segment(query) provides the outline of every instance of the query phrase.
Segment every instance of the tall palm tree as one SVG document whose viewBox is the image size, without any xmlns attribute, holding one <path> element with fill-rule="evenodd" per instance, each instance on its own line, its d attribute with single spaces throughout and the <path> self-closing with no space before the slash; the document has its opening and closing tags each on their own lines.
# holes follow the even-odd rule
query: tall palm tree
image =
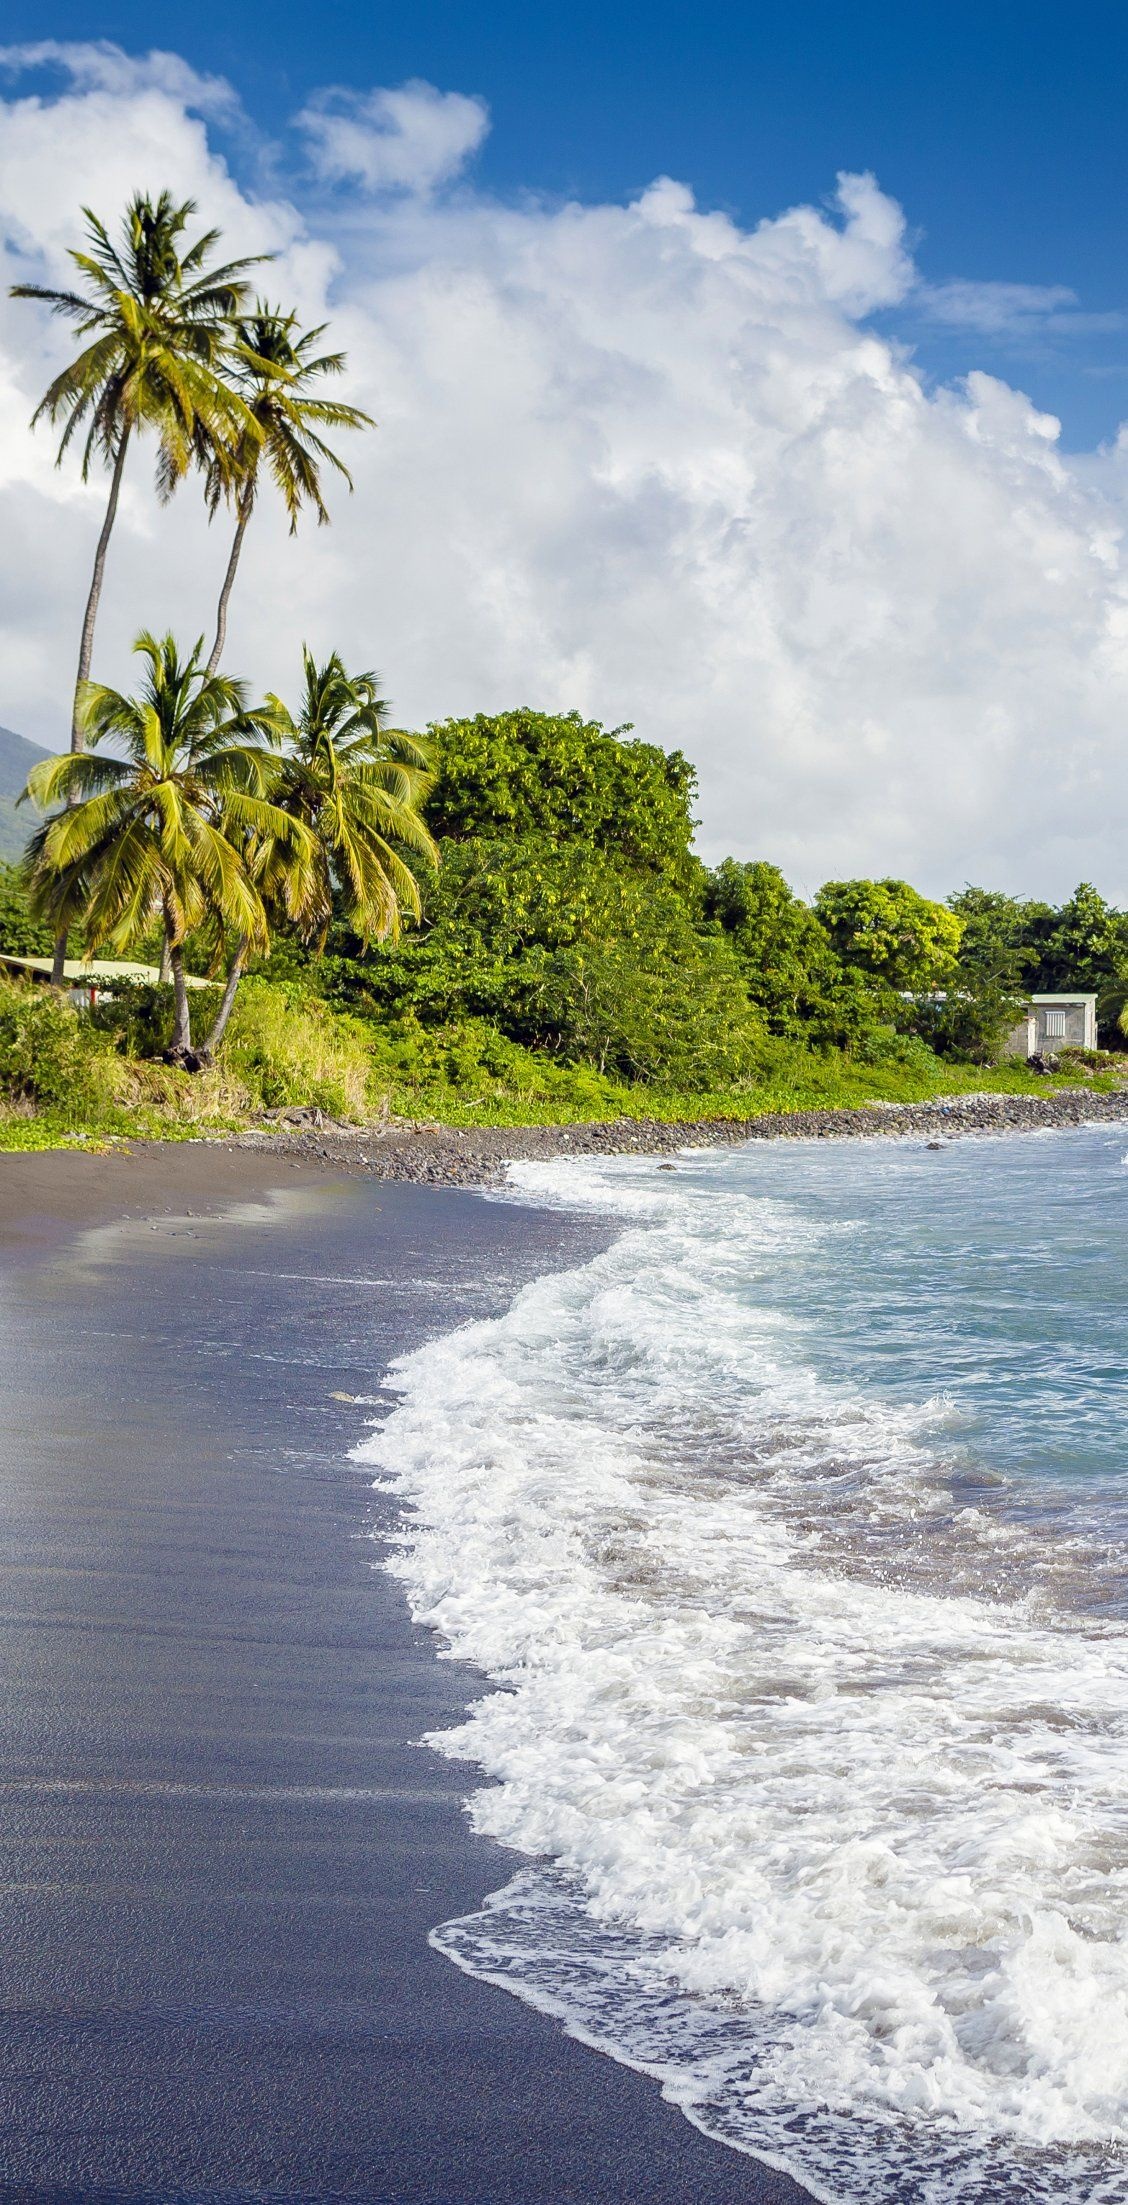
<svg viewBox="0 0 1128 2205">
<path fill-rule="evenodd" d="M 373 672 L 350 676 L 336 653 L 319 668 L 308 649 L 303 650 L 305 690 L 296 721 L 275 697 L 270 700 L 282 746 L 277 802 L 312 833 L 315 844 L 315 868 L 304 890 L 299 919 L 304 934 L 323 948 L 333 910 L 335 883 L 349 921 L 364 941 L 397 937 L 402 915 L 420 916 L 420 888 L 407 860 L 410 856 L 436 866 L 439 854 L 418 809 L 432 784 L 429 747 L 417 737 L 386 729 L 387 709 Z"/>
<path fill-rule="evenodd" d="M 309 394 L 326 378 L 343 373 L 345 354 L 315 352 L 327 324 L 300 333 L 295 316 L 257 300 L 253 313 L 239 322 L 229 352 L 229 374 L 246 410 L 247 423 L 227 445 L 206 439 L 201 452 L 209 511 L 213 516 L 222 499 L 234 504 L 236 528 L 218 603 L 215 637 L 208 670 L 216 671 L 225 645 L 228 608 L 246 531 L 257 497 L 261 469 L 265 466 L 281 495 L 294 533 L 303 504 L 313 505 L 322 526 L 330 520 L 322 492 L 320 463 L 328 462 L 353 490 L 350 472 L 321 435 L 322 430 L 373 427 L 372 419 L 357 407 Z"/>
<path fill-rule="evenodd" d="M 85 208 L 89 250 L 69 251 L 81 279 L 76 290 L 59 290 L 28 284 L 13 286 L 12 296 L 40 300 L 75 324 L 83 345 L 77 357 L 54 379 L 33 415 L 33 426 L 44 418 L 64 425 L 57 458 L 61 462 L 76 434 L 85 430 L 81 470 L 85 482 L 96 458 L 110 468 L 111 483 L 83 622 L 72 724 L 72 749 L 82 747 L 77 696 L 89 673 L 107 549 L 116 516 L 126 455 L 134 430 L 152 430 L 157 438 L 157 486 L 162 499 L 169 497 L 202 445 L 254 434 L 245 407 L 223 378 L 223 347 L 229 326 L 247 295 L 246 271 L 270 255 L 209 266 L 220 233 L 208 230 L 183 251 L 180 243 L 196 205 L 191 199 L 177 205 L 166 190 L 155 200 L 137 193 L 125 211 L 117 247 L 100 219 Z"/>
<path fill-rule="evenodd" d="M 266 907 L 245 855 L 248 843 L 268 843 L 273 853 L 273 893 L 288 896 L 295 913 L 310 893 L 315 863 L 310 829 L 270 799 L 278 775 L 272 707 L 248 707 L 246 683 L 207 675 L 199 663 L 204 639 L 182 660 L 173 637 L 141 633 L 134 646 L 147 668 L 136 697 L 88 681 L 79 699 L 80 728 L 91 747 L 47 759 L 33 767 L 24 794 L 49 815 L 31 837 L 26 863 L 33 910 L 61 928 L 80 927 L 89 953 L 103 947 L 122 950 L 159 921 L 169 946 L 176 1004 L 170 1059 L 195 1071 L 206 1053 L 193 1051 L 183 949 L 188 932 L 206 926 L 219 942 L 231 933 L 264 950 L 270 941 Z M 112 738 L 125 753 L 117 756 L 98 747 Z"/>
<path fill-rule="evenodd" d="M 86 208 L 87 249 L 69 252 L 80 277 L 76 290 L 59 290 L 28 284 L 14 286 L 12 296 L 40 300 L 76 325 L 83 348 L 49 386 L 32 419 L 64 424 L 56 462 L 60 463 L 76 435 L 84 432 L 81 471 L 85 482 L 96 459 L 110 469 L 110 486 L 83 619 L 71 725 L 71 750 L 82 749 L 81 691 L 89 677 L 108 546 L 115 521 L 126 457 L 134 431 L 151 430 L 157 437 L 157 483 L 159 496 L 167 499 L 202 446 L 254 433 L 240 398 L 226 386 L 222 373 L 224 335 L 247 295 L 246 271 L 268 255 L 211 266 L 219 232 L 206 231 L 184 250 L 181 242 L 196 205 L 190 199 L 178 205 L 164 190 L 156 200 L 137 193 L 127 207 L 116 246 L 102 221 Z M 53 978 L 60 984 L 66 945 L 63 937 L 56 941 Z"/>
</svg>

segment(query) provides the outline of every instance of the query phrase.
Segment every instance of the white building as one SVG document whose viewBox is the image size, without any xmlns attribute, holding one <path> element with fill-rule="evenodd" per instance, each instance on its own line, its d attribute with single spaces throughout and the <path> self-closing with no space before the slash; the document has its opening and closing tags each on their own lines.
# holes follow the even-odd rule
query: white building
<svg viewBox="0 0 1128 2205">
<path fill-rule="evenodd" d="M 1063 1048 L 1076 1047 L 1095 1049 L 1097 1045 L 1096 993 L 1052 993 L 1031 995 L 1026 1015 L 1013 1030 L 1004 1044 L 1004 1054 L 1025 1057 L 1056 1055 Z"/>
</svg>

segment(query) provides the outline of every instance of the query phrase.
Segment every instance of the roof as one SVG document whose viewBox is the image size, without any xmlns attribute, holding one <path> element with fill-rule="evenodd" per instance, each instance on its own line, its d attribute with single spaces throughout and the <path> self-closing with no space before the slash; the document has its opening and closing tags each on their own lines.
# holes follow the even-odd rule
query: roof
<svg viewBox="0 0 1128 2205">
<path fill-rule="evenodd" d="M 1026 999 L 1031 1005 L 1080 1004 L 1085 1005 L 1096 1004 L 1098 997 L 1096 992 L 1070 991 L 1056 991 L 1058 992 L 1030 994 Z"/>
<path fill-rule="evenodd" d="M 64 981 L 81 984 L 108 985 L 115 979 L 158 984 L 161 978 L 159 967 L 131 961 L 66 959 L 63 968 Z M 47 957 L 9 955 L 0 952 L 0 964 L 50 978 L 53 969 L 52 960 Z M 203 988 L 209 984 L 196 976 L 185 975 L 188 988 Z"/>
</svg>

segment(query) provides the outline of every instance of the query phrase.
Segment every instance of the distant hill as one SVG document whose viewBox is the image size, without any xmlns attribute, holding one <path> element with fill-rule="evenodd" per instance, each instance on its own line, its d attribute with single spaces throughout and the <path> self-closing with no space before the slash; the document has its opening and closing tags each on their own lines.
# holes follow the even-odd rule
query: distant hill
<svg viewBox="0 0 1128 2205">
<path fill-rule="evenodd" d="M 24 786 L 30 768 L 45 755 L 44 750 L 13 731 L 0 726 L 0 860 L 12 861 L 21 855 L 36 815 L 25 808 L 16 812 L 15 800 Z"/>
</svg>

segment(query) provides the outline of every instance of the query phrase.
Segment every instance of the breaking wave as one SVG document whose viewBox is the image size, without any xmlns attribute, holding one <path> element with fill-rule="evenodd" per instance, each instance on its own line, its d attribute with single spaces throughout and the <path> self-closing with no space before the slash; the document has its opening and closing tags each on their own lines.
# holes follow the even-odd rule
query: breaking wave
<svg viewBox="0 0 1128 2205">
<path fill-rule="evenodd" d="M 400 1403 L 361 1451 L 409 1504 L 391 1562 L 418 1618 L 501 1685 L 430 1745 L 478 1764 L 491 1781 L 471 1801 L 473 1823 L 530 1862 L 478 1913 L 434 1933 L 455 1962 L 558 2014 L 578 2036 L 657 2075 L 668 2095 L 707 2132 L 790 2171 L 820 2197 L 882 2205 L 1124 2205 L 1128 2195 L 1128 1635 L 1110 1588 L 1123 1580 L 1117 1509 L 1062 1483 L 1060 1426 L 1050 1473 L 1032 1484 L 984 1459 L 971 1381 L 909 1400 L 902 1368 L 857 1338 L 858 1384 L 843 1375 L 877 1240 L 865 1230 L 866 1172 L 903 1171 L 927 1214 L 930 1184 L 914 1159 L 865 1163 L 821 1159 L 811 1199 L 788 1199 L 788 1170 L 744 1156 L 693 1161 L 662 1177 L 651 1163 L 514 1167 L 516 1197 L 599 1208 L 624 1226 L 611 1248 L 584 1267 L 528 1286 L 502 1319 L 468 1326 L 406 1359 L 391 1377 Z M 975 1174 L 991 1167 L 968 1144 L 942 1202 L 975 1235 Z M 1119 1171 L 1115 1147 L 1072 1135 L 1075 1173 Z M 840 1286 L 840 1353 L 820 1359 L 818 1311 Z M 1015 1168 L 1051 1179 L 1055 1147 L 1037 1143 Z M 790 1151 L 791 1189 L 804 1188 L 805 1155 Z M 974 1368 L 952 1348 L 934 1367 Z M 911 1272 L 912 1234 L 893 1254 Z"/>
</svg>

